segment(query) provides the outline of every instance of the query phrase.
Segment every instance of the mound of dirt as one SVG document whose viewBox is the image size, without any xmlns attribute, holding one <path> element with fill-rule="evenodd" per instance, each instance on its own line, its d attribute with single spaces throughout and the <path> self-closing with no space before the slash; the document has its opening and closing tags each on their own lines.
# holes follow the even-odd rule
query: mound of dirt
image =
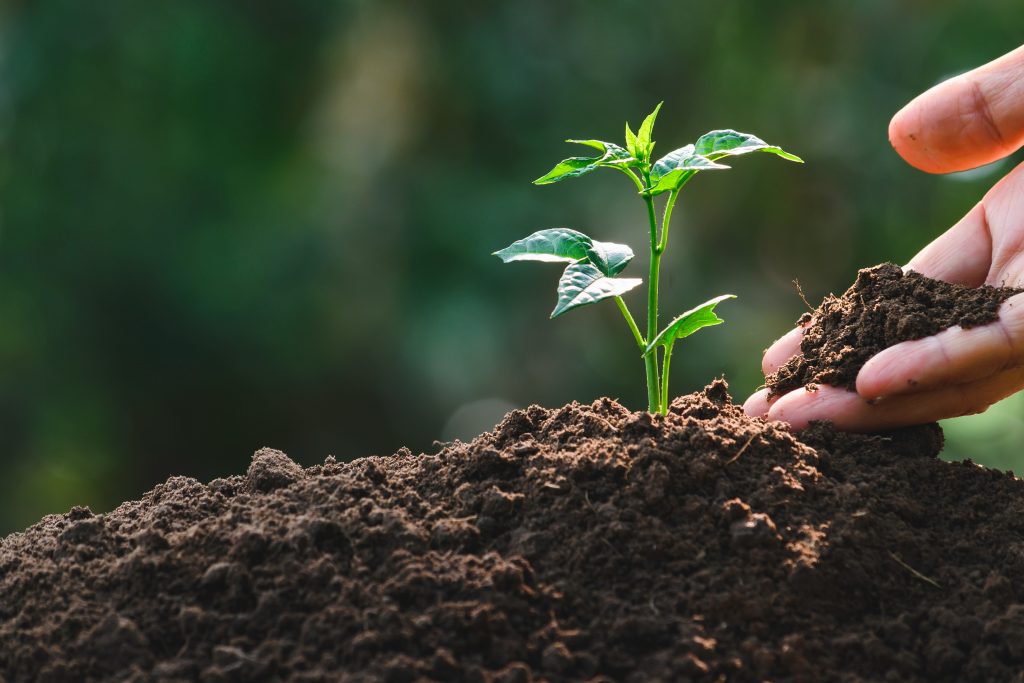
<svg viewBox="0 0 1024 683">
<path fill-rule="evenodd" d="M 511 413 L 494 431 L 427 455 L 408 453 L 300 468 L 279 451 L 259 450 L 247 474 L 204 484 L 179 476 L 104 516 L 79 507 L 0 541 L 0 680 L 7 681 L 538 681 L 1024 681 L 1024 484 L 1007 473 L 937 460 L 943 437 L 936 424 L 881 436 L 845 435 L 820 424 L 797 437 L 775 425 L 745 417 L 719 380 L 700 393 L 675 400 L 667 417 L 631 412 L 609 399 L 552 410 L 536 407 Z"/>
<path fill-rule="evenodd" d="M 956 325 L 966 329 L 996 321 L 1000 304 L 1023 289 L 985 286 L 974 288 L 932 279 L 912 271 L 905 273 L 895 264 L 887 263 L 859 271 L 855 283 L 840 297 L 829 295 L 813 313 L 806 313 L 797 322 L 798 326 L 811 323 L 802 337 L 801 353 L 766 379 L 769 395 L 775 397 L 806 385 L 823 384 L 855 390 L 857 373 L 871 357 L 884 349 L 901 342 L 924 338 Z"/>
</svg>

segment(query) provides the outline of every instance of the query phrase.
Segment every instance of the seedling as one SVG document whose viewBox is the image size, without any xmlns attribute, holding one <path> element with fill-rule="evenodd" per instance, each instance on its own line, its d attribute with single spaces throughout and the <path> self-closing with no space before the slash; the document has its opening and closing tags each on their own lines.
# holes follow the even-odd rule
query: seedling
<svg viewBox="0 0 1024 683">
<path fill-rule="evenodd" d="M 660 105 L 644 121 L 635 134 L 626 123 L 625 147 L 598 140 L 567 140 L 597 149 L 598 155 L 566 158 L 533 184 L 545 185 L 588 174 L 600 168 L 617 170 L 631 179 L 647 208 L 650 248 L 647 306 L 646 334 L 641 333 L 622 295 L 642 284 L 642 279 L 617 277 L 635 255 L 628 245 L 597 241 L 580 232 L 566 228 L 541 230 L 494 253 L 506 263 L 516 261 L 568 262 L 557 286 L 557 302 L 551 314 L 552 319 L 572 309 L 607 299 L 615 300 L 642 354 L 645 364 L 649 412 L 667 413 L 670 364 L 675 342 L 705 327 L 723 323 L 713 309 L 724 300 L 735 297 L 730 294 L 718 296 L 695 307 L 675 318 L 662 331 L 658 331 L 658 288 L 661 258 L 667 247 L 671 215 L 681 189 L 699 172 L 730 168 L 717 162 L 722 158 L 756 152 L 768 152 L 788 160 L 802 163 L 801 159 L 752 135 L 731 130 L 715 130 L 702 135 L 696 142 L 675 150 L 652 163 L 651 156 L 655 143 L 651 136 Z M 666 193 L 667 197 L 659 225 L 653 198 Z"/>
</svg>

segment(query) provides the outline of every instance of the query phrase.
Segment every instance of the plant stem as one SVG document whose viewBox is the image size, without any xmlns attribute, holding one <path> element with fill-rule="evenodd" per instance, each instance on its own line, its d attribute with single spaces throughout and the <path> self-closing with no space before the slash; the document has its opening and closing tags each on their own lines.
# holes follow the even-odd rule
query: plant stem
<svg viewBox="0 0 1024 683">
<path fill-rule="evenodd" d="M 657 363 L 658 352 L 656 348 L 649 354 L 644 356 L 646 376 L 646 380 L 648 392 L 648 412 L 655 413 L 660 412 L 659 389 L 659 379 Z"/>
<path fill-rule="evenodd" d="M 659 247 L 659 251 L 663 254 L 667 246 L 668 231 L 672 213 L 680 188 L 671 192 L 668 199 L 664 210 Z"/>
<path fill-rule="evenodd" d="M 650 263 L 648 285 L 647 340 L 653 340 L 657 334 L 658 316 L 658 292 L 661 252 L 658 241 L 658 227 L 653 198 L 647 194 L 644 199 L 647 206 L 650 228 Z M 657 365 L 657 352 L 645 355 L 645 361 L 648 390 L 649 412 L 654 413 L 661 412 L 661 404 L 659 376 Z M 649 171 L 643 171 L 645 188 L 650 188 L 651 184 Z"/>
<path fill-rule="evenodd" d="M 670 362 L 673 350 L 674 343 L 670 342 L 665 346 L 664 350 L 661 393 L 661 408 L 662 414 L 667 414 L 669 399 L 669 376 Z"/>
<path fill-rule="evenodd" d="M 668 407 L 670 362 L 674 344 L 670 343 L 664 347 L 660 385 L 660 412 L 666 415 Z M 660 238 L 657 248 L 657 256 L 659 260 L 666 248 L 672 212 L 681 187 L 671 192 L 665 206 L 663 215 Z"/>
<path fill-rule="evenodd" d="M 634 319 L 624 301 L 621 297 L 615 297 L 616 302 L 632 333 L 639 348 L 643 351 L 646 347 L 646 342 L 642 336 Z"/>
</svg>

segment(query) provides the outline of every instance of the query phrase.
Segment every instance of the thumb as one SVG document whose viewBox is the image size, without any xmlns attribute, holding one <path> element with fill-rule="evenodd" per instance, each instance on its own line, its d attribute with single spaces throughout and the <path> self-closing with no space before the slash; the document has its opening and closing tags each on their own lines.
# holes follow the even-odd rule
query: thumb
<svg viewBox="0 0 1024 683">
<path fill-rule="evenodd" d="M 889 126 L 889 138 L 896 151 L 910 164 L 930 173 L 945 173 L 977 167 L 1009 155 L 1024 144 L 1024 46 L 980 67 L 938 84 L 913 100 L 895 115 Z"/>
</svg>

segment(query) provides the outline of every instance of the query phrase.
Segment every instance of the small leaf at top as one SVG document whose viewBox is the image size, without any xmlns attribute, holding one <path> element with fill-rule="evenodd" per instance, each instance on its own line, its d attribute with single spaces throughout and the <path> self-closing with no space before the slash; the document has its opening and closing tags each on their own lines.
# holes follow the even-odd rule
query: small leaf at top
<svg viewBox="0 0 1024 683">
<path fill-rule="evenodd" d="M 595 243 L 587 235 L 568 228 L 552 228 L 538 231 L 500 250 L 492 253 L 506 263 L 517 261 L 573 262 L 587 259 Z"/>
<path fill-rule="evenodd" d="M 669 153 L 654 163 L 651 169 L 651 176 L 652 186 L 648 194 L 653 195 L 678 189 L 696 172 L 704 170 L 727 169 L 726 165 L 719 164 L 695 152 L 695 145 L 687 145 Z"/>
<path fill-rule="evenodd" d="M 598 140 L 581 140 L 571 139 L 565 141 L 570 143 L 586 145 L 602 151 L 603 155 L 598 159 L 597 163 L 602 165 L 636 161 L 631 153 L 617 144 Z"/>
<path fill-rule="evenodd" d="M 601 157 L 571 157 L 562 161 L 546 174 L 533 181 L 534 184 L 539 185 L 549 184 L 569 178 L 581 176 L 596 170 Z"/>
<path fill-rule="evenodd" d="M 589 146 L 601 151 L 603 155 L 596 157 L 572 157 L 564 160 L 543 176 L 532 182 L 538 185 L 550 184 L 569 178 L 581 176 L 591 172 L 598 168 L 621 165 L 630 166 L 639 162 L 624 148 L 616 144 L 597 140 L 579 140 L 571 139 L 566 142 Z"/>
<path fill-rule="evenodd" d="M 594 264 L 584 263 L 574 263 L 567 266 L 558 284 L 556 305 L 551 314 L 551 319 L 578 307 L 621 295 L 641 284 L 642 280 L 638 278 L 607 278 Z"/>
<path fill-rule="evenodd" d="M 627 151 L 633 156 L 636 157 L 642 156 L 638 146 L 638 141 L 636 136 L 631 129 L 628 121 L 625 126 L 625 138 Z"/>
<path fill-rule="evenodd" d="M 724 169 L 730 167 L 715 162 L 696 152 L 694 145 L 686 145 L 667 154 L 652 165 L 651 172 L 652 181 L 658 179 L 678 170 L 691 170 Z"/>
<path fill-rule="evenodd" d="M 607 152 L 608 146 L 614 143 L 608 143 L 600 140 L 592 139 L 568 139 L 564 142 L 583 145 L 595 148 L 602 152 L 602 155 Z"/>
<path fill-rule="evenodd" d="M 695 144 L 695 152 L 713 160 L 728 156 L 740 155 L 758 151 L 772 153 L 791 161 L 802 163 L 802 159 L 785 151 L 781 147 L 770 145 L 756 136 L 729 129 L 711 131 L 701 136 Z"/>
<path fill-rule="evenodd" d="M 637 143 L 638 151 L 644 156 L 636 155 L 644 160 L 649 160 L 651 151 L 653 150 L 654 143 L 652 139 L 654 124 L 663 102 L 659 102 L 652 113 L 647 116 L 640 127 L 637 134 Z"/>
<path fill-rule="evenodd" d="M 714 313 L 715 306 L 726 299 L 735 298 L 735 295 L 725 294 L 714 298 L 682 314 L 671 321 L 648 345 L 644 353 L 645 356 L 653 352 L 657 347 L 671 345 L 678 339 L 686 337 L 704 327 L 720 324 L 724 321 Z"/>
</svg>

